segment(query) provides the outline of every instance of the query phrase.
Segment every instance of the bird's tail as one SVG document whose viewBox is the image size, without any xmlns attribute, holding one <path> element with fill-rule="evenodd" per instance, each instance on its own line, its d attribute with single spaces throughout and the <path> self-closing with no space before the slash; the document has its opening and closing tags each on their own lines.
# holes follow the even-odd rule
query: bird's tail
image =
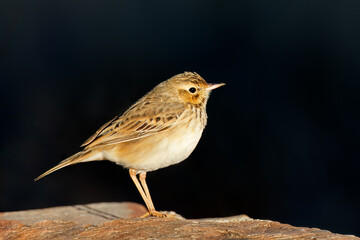
<svg viewBox="0 0 360 240">
<path fill-rule="evenodd" d="M 68 166 L 83 162 L 98 160 L 103 160 L 99 155 L 99 153 L 94 152 L 90 150 L 86 150 L 88 151 L 82 151 L 77 153 L 62 161 L 57 165 L 34 179 L 34 181 L 36 181 L 48 175 L 53 172 L 65 167 Z M 95 158 L 98 157 L 98 159 Z"/>
</svg>

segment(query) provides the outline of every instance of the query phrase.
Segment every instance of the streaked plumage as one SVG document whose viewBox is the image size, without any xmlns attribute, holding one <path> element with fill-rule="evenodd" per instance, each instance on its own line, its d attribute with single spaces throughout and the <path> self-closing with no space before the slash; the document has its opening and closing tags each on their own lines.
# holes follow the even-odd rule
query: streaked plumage
<svg viewBox="0 0 360 240">
<path fill-rule="evenodd" d="M 159 216 L 167 216 L 156 211 L 153 205 L 145 182 L 146 172 L 151 171 L 181 162 L 189 156 L 199 141 L 207 121 L 206 104 L 211 90 L 225 84 L 209 84 L 196 73 L 186 72 L 177 75 L 161 83 L 131 106 L 124 114 L 117 116 L 105 124 L 80 146 L 85 148 L 80 152 L 62 161 L 58 165 L 39 176 L 36 180 L 64 167 L 82 162 L 101 160 L 110 160 L 130 170 L 130 174 L 142 196 L 148 208 L 150 215 Z M 139 172 L 142 189 L 137 181 L 136 176 Z"/>
</svg>

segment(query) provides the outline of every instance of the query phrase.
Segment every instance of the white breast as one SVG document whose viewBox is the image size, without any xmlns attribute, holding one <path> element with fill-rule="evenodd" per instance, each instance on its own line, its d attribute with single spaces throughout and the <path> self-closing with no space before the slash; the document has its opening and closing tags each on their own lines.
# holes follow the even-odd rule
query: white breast
<svg viewBox="0 0 360 240">
<path fill-rule="evenodd" d="M 133 166 L 135 169 L 147 171 L 152 171 L 172 165 L 180 162 L 186 159 L 193 151 L 197 145 L 201 137 L 203 131 L 203 127 L 199 124 L 195 124 L 195 120 L 190 123 L 188 128 L 183 129 L 179 129 L 175 131 L 171 131 L 170 135 L 161 139 L 155 144 L 151 154 L 147 154 L 147 159 L 138 162 L 137 166 Z M 196 125 L 196 127 L 193 126 Z"/>
<path fill-rule="evenodd" d="M 197 145 L 201 137 L 206 121 L 206 112 L 202 115 L 198 112 L 195 119 L 194 118 L 189 122 L 186 116 L 178 120 L 175 126 L 169 129 L 168 131 L 152 135 L 143 139 L 139 145 L 127 154 L 126 153 L 121 155 L 117 154 L 112 151 L 103 152 L 105 159 L 112 161 L 127 168 L 133 168 L 140 171 L 152 171 L 178 163 L 186 159 L 190 155 Z"/>
</svg>

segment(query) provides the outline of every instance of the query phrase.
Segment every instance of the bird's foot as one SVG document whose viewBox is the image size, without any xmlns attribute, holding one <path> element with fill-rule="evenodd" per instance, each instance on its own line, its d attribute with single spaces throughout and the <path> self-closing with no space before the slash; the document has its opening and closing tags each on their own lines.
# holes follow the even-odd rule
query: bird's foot
<svg viewBox="0 0 360 240">
<path fill-rule="evenodd" d="M 149 212 L 148 212 L 140 217 L 141 218 L 152 217 L 150 216 L 161 218 L 171 218 L 184 219 L 181 215 L 177 214 L 174 212 L 161 212 L 154 210 Z"/>
</svg>

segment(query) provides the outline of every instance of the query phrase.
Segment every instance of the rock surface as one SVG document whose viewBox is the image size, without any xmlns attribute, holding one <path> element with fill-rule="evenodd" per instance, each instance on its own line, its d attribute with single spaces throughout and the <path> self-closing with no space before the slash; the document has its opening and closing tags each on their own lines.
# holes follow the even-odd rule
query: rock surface
<svg viewBox="0 0 360 240">
<path fill-rule="evenodd" d="M 354 236 L 335 234 L 328 231 L 312 228 L 294 227 L 290 225 L 280 223 L 266 220 L 256 220 L 243 215 L 225 218 L 202 219 L 192 220 L 177 218 L 138 218 L 147 211 L 142 205 L 134 203 L 98 203 L 92 204 L 70 206 L 24 211 L 0 213 L 0 239 L 147 239 L 151 238 L 160 239 L 270 239 L 360 239 Z"/>
<path fill-rule="evenodd" d="M 114 203 L 97 203 L 80 205 L 57 207 L 42 209 L 31 210 L 11 212 L 0 213 L 0 222 L 6 220 L 15 221 L 22 224 L 30 224 L 40 222 L 46 220 L 59 220 L 69 222 L 74 222 L 82 224 L 98 224 L 113 220 L 120 218 L 132 218 L 142 216 L 147 212 L 146 208 L 142 205 L 135 203 L 126 202 L 120 203 L 112 202 Z"/>
</svg>

